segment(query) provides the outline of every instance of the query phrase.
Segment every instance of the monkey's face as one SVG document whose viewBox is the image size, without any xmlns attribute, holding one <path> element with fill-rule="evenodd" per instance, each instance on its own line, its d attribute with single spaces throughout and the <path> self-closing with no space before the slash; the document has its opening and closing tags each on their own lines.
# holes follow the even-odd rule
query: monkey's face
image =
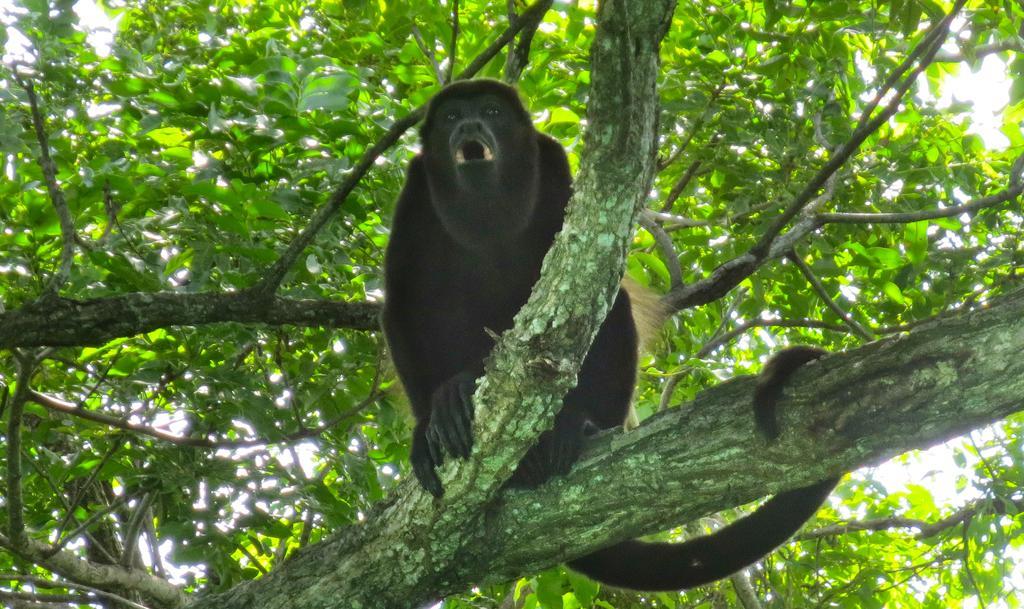
<svg viewBox="0 0 1024 609">
<path fill-rule="evenodd" d="M 482 92 L 466 96 L 448 96 L 432 103 L 424 132 L 424 157 L 433 205 L 447 231 L 459 242 L 468 247 L 478 248 L 505 242 L 525 229 L 533 215 L 537 189 L 537 137 L 521 106 L 503 94 Z"/>
</svg>

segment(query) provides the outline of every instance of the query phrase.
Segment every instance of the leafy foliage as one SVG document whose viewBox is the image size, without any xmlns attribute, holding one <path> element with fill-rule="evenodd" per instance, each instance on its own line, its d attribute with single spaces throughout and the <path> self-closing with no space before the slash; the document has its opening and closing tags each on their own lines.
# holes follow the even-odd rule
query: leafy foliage
<svg viewBox="0 0 1024 609">
<path fill-rule="evenodd" d="M 27 89 L 34 89 L 59 184 L 75 229 L 72 270 L 59 295 L 80 301 L 136 293 L 234 293 L 255 286 L 330 194 L 392 125 L 429 99 L 454 60 L 456 72 L 486 48 L 506 23 L 505 3 L 460 2 L 455 33 L 451 3 L 364 2 L 274 3 L 143 0 L 104 8 L 117 33 L 110 47 L 97 42 L 69 1 L 26 0 L 2 12 L 8 51 L 0 71 L 0 141 L 5 179 L 0 182 L 0 306 L 7 311 L 47 304 L 47 284 L 59 271 L 66 239 L 51 195 Z M 177 324 L 95 345 L 0 352 L 4 406 L 13 401 L 20 359 L 39 354 L 21 428 L 23 509 L 29 534 L 100 562 L 136 565 L 193 591 L 226 589 L 271 569 L 297 548 L 362 517 L 407 473 L 408 423 L 377 332 L 328 327 L 264 326 L 239 321 L 209 325 Z M 950 8 L 947 1 L 832 2 L 707 0 L 680 4 L 662 48 L 660 169 L 651 201 L 653 228 L 637 232 L 627 272 L 661 294 L 695 282 L 753 247 L 778 215 L 854 132 L 863 112 L 884 82 Z M 900 222 L 823 220 L 786 261 L 769 262 L 713 303 L 677 312 L 644 360 L 636 407 L 642 418 L 735 374 L 751 373 L 780 345 L 805 341 L 838 351 L 920 323 L 942 312 L 981 303 L 1019 283 L 1024 252 L 1020 198 L 1016 196 L 947 216 Z M 897 466 L 855 473 L 805 535 L 750 572 L 763 607 L 1019 607 L 1022 591 L 1024 438 L 1020 416 Z M 811 213 L 916 213 L 960 206 L 1004 193 L 1013 185 L 1011 166 L 1024 151 L 1024 60 L 1018 3 L 975 1 L 954 21 L 952 34 L 893 116 L 872 133 L 811 204 Z M 390 214 L 416 141 L 411 130 L 381 156 L 289 271 L 279 293 L 296 298 L 378 302 Z M 544 15 L 519 84 L 540 129 L 560 139 L 577 167 L 585 124 L 594 6 L 561 3 Z M 447 607 L 738 607 L 736 580 L 684 593 L 641 596 L 608 590 L 556 568 L 517 582 L 447 600 Z M 987 94 L 1007 96 L 995 128 L 981 127 L 958 77 L 993 64 L 1010 78 Z M 8 575 L 49 576 L 47 568 L 0 551 L 2 589 L 42 591 Z M 846 522 L 880 523 L 871 530 L 815 535 L 815 528 Z M 948 525 L 919 536 L 895 518 Z M 479 75 L 500 78 L 505 57 L 499 54 Z M 117 602 L 83 596 L 80 606 Z M 905 485 L 894 470 L 920 479 Z M 932 459 L 950 462 L 930 473 Z"/>
</svg>

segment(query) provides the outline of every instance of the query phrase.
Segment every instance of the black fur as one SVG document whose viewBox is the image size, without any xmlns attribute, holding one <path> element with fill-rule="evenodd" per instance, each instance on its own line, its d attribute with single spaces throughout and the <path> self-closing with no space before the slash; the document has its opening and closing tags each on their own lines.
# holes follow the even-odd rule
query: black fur
<svg viewBox="0 0 1024 609">
<path fill-rule="evenodd" d="M 768 440 L 774 440 L 780 434 L 776 418 L 776 403 L 782 396 L 782 392 L 790 376 L 805 364 L 824 356 L 827 352 L 817 347 L 805 346 L 793 346 L 777 353 L 766 363 L 758 379 L 753 399 L 755 420 L 758 429 Z"/>
<path fill-rule="evenodd" d="M 432 99 L 421 132 L 423 152 L 412 160 L 396 210 L 387 255 L 384 327 L 396 367 L 410 399 L 415 419 L 410 463 L 421 486 L 438 498 L 444 493 L 435 469 L 448 457 L 468 458 L 472 447 L 473 391 L 494 342 L 492 336 L 508 328 L 538 278 L 542 259 L 561 227 L 572 184 L 562 145 L 535 130 L 514 89 L 496 81 L 480 80 L 452 84 Z M 712 535 L 683 544 L 622 543 L 571 562 L 570 566 L 599 580 L 625 587 L 654 590 L 678 589 L 715 580 L 757 560 L 795 532 L 827 495 L 831 485 L 780 494 L 752 515 Z M 569 471 L 578 456 L 587 430 L 619 427 L 627 415 L 635 381 L 637 338 L 628 294 L 621 289 L 582 366 L 577 387 L 568 394 L 551 430 L 543 434 L 525 456 L 508 484 L 530 488 Z"/>
</svg>

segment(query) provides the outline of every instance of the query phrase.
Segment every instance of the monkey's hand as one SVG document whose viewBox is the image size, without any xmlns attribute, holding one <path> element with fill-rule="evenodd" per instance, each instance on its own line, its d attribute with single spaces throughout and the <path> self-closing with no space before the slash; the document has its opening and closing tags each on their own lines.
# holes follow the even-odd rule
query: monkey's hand
<svg viewBox="0 0 1024 609">
<path fill-rule="evenodd" d="M 578 414 L 562 410 L 556 418 L 553 429 L 542 433 L 537 442 L 524 456 L 513 475 L 506 484 L 510 487 L 533 488 L 542 484 L 554 476 L 561 476 L 567 474 L 580 455 L 585 435 L 583 417 Z"/>
<path fill-rule="evenodd" d="M 445 454 L 460 458 L 468 458 L 473 444 L 472 427 L 475 411 L 472 399 L 476 378 L 472 373 L 464 372 L 453 376 L 435 390 L 431 397 L 431 417 L 427 423 L 418 425 L 414 433 L 410 458 L 415 475 L 425 489 L 437 498 L 443 496 L 443 489 L 435 469 L 444 462 Z"/>
<path fill-rule="evenodd" d="M 776 414 L 777 403 L 789 378 L 794 372 L 807 363 L 819 358 L 828 352 L 819 348 L 807 346 L 795 346 L 776 353 L 769 359 L 758 378 L 753 399 L 754 412 L 756 425 L 761 434 L 772 441 L 780 434 Z"/>
</svg>

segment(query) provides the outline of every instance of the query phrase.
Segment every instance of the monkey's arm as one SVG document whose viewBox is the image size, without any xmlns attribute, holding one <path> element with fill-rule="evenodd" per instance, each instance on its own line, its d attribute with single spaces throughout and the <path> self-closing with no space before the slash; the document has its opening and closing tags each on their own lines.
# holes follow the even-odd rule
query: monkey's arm
<svg viewBox="0 0 1024 609">
<path fill-rule="evenodd" d="M 463 458 L 468 456 L 472 446 L 472 427 L 473 412 L 471 396 L 475 379 L 482 373 L 482 369 L 464 369 L 464 363 L 452 360 L 453 329 L 450 317 L 455 306 L 450 300 L 458 298 L 458 292 L 445 284 L 447 272 L 442 268 L 446 255 L 444 242 L 440 241 L 441 227 L 433 211 L 422 158 L 418 157 L 411 162 L 404 187 L 397 204 L 386 259 L 386 298 L 382 321 L 394 364 L 411 404 L 417 423 L 413 433 L 410 459 L 415 475 L 425 489 L 439 497 L 443 490 L 435 469 L 442 464 L 446 454 Z"/>
</svg>

